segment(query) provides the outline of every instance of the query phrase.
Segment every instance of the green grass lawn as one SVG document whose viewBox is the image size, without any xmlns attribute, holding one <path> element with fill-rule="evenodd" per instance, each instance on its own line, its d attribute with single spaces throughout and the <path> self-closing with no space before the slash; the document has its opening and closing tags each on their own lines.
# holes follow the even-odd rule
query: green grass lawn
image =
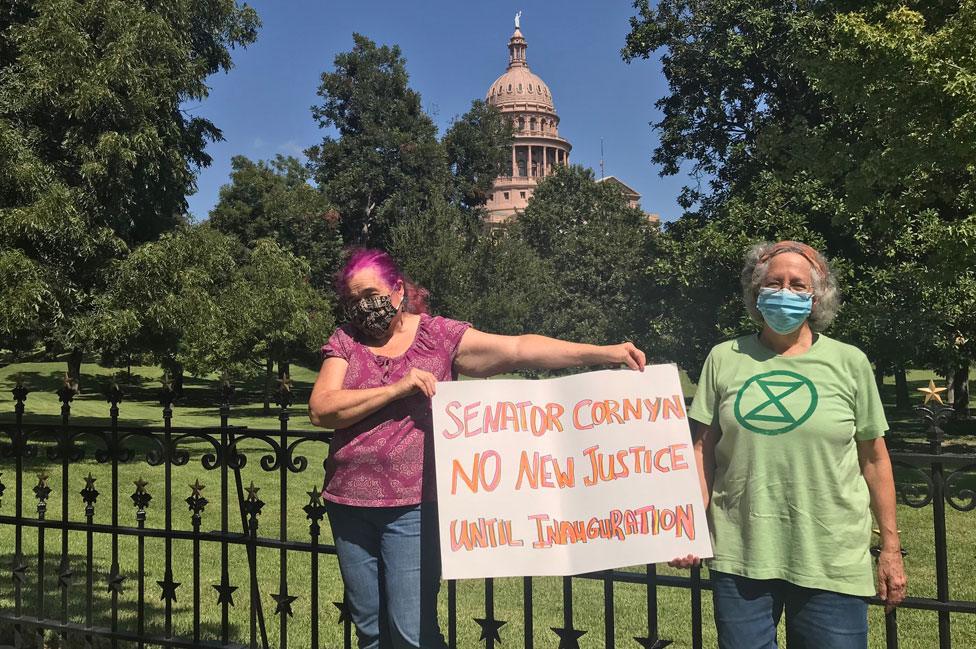
<svg viewBox="0 0 976 649">
<path fill-rule="evenodd" d="M 342 633 L 333 601 L 341 600 L 342 589 L 334 556 L 321 556 L 319 580 L 320 610 L 310 612 L 311 570 L 307 553 L 288 553 L 288 592 L 299 597 L 287 622 L 290 646 L 308 647 L 312 620 L 319 624 L 321 647 L 341 647 Z M 16 376 L 33 390 L 27 401 L 28 422 L 58 422 L 60 406 L 53 392 L 59 387 L 63 363 L 35 363 L 0 368 L 0 421 L 11 421 L 13 408 L 10 392 Z M 908 556 L 911 595 L 935 597 L 932 507 L 917 510 L 899 506 L 899 522 Z M 172 514 L 175 528 L 191 530 L 190 515 L 184 500 L 190 493 L 189 484 L 198 478 L 207 486 L 202 494 L 210 499 L 203 516 L 202 531 L 220 529 L 219 471 L 204 471 L 200 459 L 210 448 L 202 442 L 190 444 L 190 463 L 173 468 Z M 947 519 L 950 554 L 950 592 L 953 599 L 976 600 L 976 586 L 973 582 L 976 512 L 961 513 L 949 508 Z M 286 531 L 290 539 L 309 541 L 309 526 L 302 508 L 309 500 L 305 492 L 320 485 L 327 445 L 311 439 L 298 448 L 308 461 L 307 471 L 288 475 Z M 165 503 L 163 468 L 148 466 L 143 455 L 119 466 L 120 522 L 135 526 L 135 509 L 130 498 L 137 478 L 145 479 L 153 498 L 148 508 L 146 527 L 162 527 Z M 242 447 L 249 460 L 241 472 L 245 485 L 253 480 L 266 504 L 259 520 L 261 537 L 279 536 L 279 475 L 262 470 L 260 459 L 270 448 L 263 442 L 251 440 Z M 87 443 L 87 456 L 69 470 L 70 519 L 84 521 L 84 507 L 79 493 L 90 470 L 100 492 L 94 521 L 110 522 L 111 464 L 97 464 L 92 457 L 95 443 Z M 162 424 L 161 410 L 156 400 L 159 370 L 133 367 L 134 380 L 122 383 L 127 396 L 121 407 L 124 423 L 150 426 Z M 185 397 L 174 407 L 174 426 L 217 426 L 218 411 L 214 405 L 218 387 L 217 377 L 187 380 Z M 574 583 L 576 628 L 589 630 L 581 640 L 581 647 L 604 647 L 603 583 L 578 578 Z M 536 647 L 557 647 L 556 637 L 548 628 L 562 625 L 561 579 L 539 578 L 534 580 L 534 634 Z M 644 589 L 635 585 L 615 584 L 616 632 L 614 642 L 617 647 L 638 646 L 631 638 L 646 633 Z M 107 423 L 108 405 L 100 392 L 118 371 L 84 365 L 81 392 L 72 405 L 72 421 L 93 424 Z M 675 640 L 673 647 L 690 647 L 690 593 L 684 589 L 660 588 L 658 598 L 662 636 Z M 173 541 L 174 580 L 181 583 L 174 608 L 174 633 L 188 635 L 192 627 L 192 542 Z M 522 645 L 522 579 L 496 580 L 495 616 L 509 622 L 500 630 L 505 647 Z M 471 618 L 484 616 L 484 585 L 480 580 L 458 583 L 458 646 L 477 647 L 480 630 Z M 218 636 L 220 612 L 212 585 L 219 581 L 219 546 L 207 543 L 201 553 L 202 616 L 205 638 Z M 146 627 L 161 633 L 163 620 L 159 586 L 165 564 L 162 540 L 146 540 Z M 243 547 L 230 548 L 231 582 L 239 587 L 231 613 L 232 637 L 246 642 L 249 627 L 247 558 Z M 260 590 L 271 645 L 278 645 L 278 620 L 270 594 L 279 592 L 279 551 L 261 548 L 257 556 Z M 36 514 L 36 501 L 31 490 L 40 471 L 50 473 L 47 519 L 60 521 L 61 467 L 41 454 L 26 464 L 25 495 L 26 513 Z M 904 610 L 899 613 L 900 647 L 924 649 L 937 646 L 936 614 Z M 135 629 L 137 580 L 136 541 L 130 537 L 118 540 L 127 587 L 120 601 L 120 627 Z M 277 429 L 277 416 L 264 416 L 259 400 L 261 383 L 245 384 L 232 411 L 231 424 Z M 94 543 L 95 624 L 108 625 L 109 605 L 105 584 L 111 556 L 110 536 L 100 535 Z M 45 534 L 47 579 L 44 584 L 46 613 L 56 618 L 61 608 L 56 576 L 61 544 L 60 530 L 50 530 Z M 295 408 L 290 424 L 293 429 L 311 430 L 303 409 L 315 374 L 310 370 L 294 367 Z M 30 612 L 37 598 L 36 570 L 37 530 L 24 528 L 24 551 L 31 559 L 24 596 Z M 952 616 L 954 647 L 976 647 L 976 616 Z M 893 440 L 922 440 L 921 427 L 911 414 L 892 411 Z M 84 582 L 85 533 L 71 532 L 68 541 L 77 584 Z M 5 490 L 0 507 L 1 514 L 14 514 L 13 467 L 9 460 L 0 463 Z M 5 574 L 13 551 L 13 528 L 0 525 L 0 566 Z M 84 586 L 72 587 L 69 608 L 72 621 L 82 622 L 85 607 Z M 885 646 L 881 611 L 871 607 L 871 648 Z M 704 646 L 715 646 L 708 592 L 704 593 Z M 11 579 L 0 574 L 0 608 L 10 610 L 12 603 Z M 234 499 L 228 512 L 232 530 L 240 529 L 240 516 Z M 446 633 L 447 604 L 445 587 L 441 599 L 441 623 Z M 913 389 L 928 382 L 928 374 L 910 375 Z M 952 440 L 971 443 L 968 430 Z M 320 541 L 331 543 L 327 522 Z M 661 566 L 662 575 L 678 572 Z M 886 402 L 894 399 L 886 388 Z"/>
</svg>

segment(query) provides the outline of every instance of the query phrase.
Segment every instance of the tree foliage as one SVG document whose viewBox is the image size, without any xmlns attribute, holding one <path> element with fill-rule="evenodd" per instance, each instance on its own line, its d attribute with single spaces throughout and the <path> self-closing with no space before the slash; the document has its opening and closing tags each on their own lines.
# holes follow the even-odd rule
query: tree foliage
<svg viewBox="0 0 976 649">
<path fill-rule="evenodd" d="M 512 227 L 514 236 L 521 238 L 551 268 L 557 288 L 555 306 L 544 316 L 543 331 L 557 337 L 603 344 L 625 340 L 645 341 L 647 329 L 643 279 L 648 259 L 653 258 L 656 231 L 642 211 L 628 206 L 624 197 L 615 187 L 595 181 L 592 171 L 578 166 L 557 168 L 554 174 L 539 183 L 529 204 Z"/>
<path fill-rule="evenodd" d="M 251 8 L 228 0 L 200 3 L 187 0 L 161 5 L 108 0 L 90 3 L 50 0 L 29 3 L 9 0 L 0 4 L 0 168 L 0 251 L 3 281 L 21 282 L 24 299 L 4 301 L 1 336 L 6 347 L 30 348 L 42 339 L 53 350 L 78 349 L 90 335 L 81 326 L 90 319 L 96 296 L 104 289 L 110 262 L 141 242 L 153 239 L 181 222 L 197 168 L 210 163 L 204 146 L 221 135 L 215 124 L 182 111 L 181 103 L 207 97 L 206 77 L 231 67 L 230 49 L 253 42 L 259 21 Z"/>
<path fill-rule="evenodd" d="M 881 368 L 911 364 L 947 369 L 968 365 L 973 355 L 973 291 L 974 148 L 976 144 L 976 73 L 973 38 L 976 16 L 972 0 L 913 7 L 891 2 L 831 5 L 773 0 L 665 0 L 653 6 L 640 0 L 624 52 L 625 58 L 648 57 L 660 50 L 670 92 L 660 101 L 662 140 L 653 157 L 670 174 L 688 163 L 707 185 L 687 189 L 684 204 L 698 207 L 683 218 L 673 235 L 697 246 L 705 265 L 729 244 L 712 236 L 716 226 L 752 237 L 778 238 L 796 232 L 821 245 L 842 270 L 847 302 L 834 332 L 863 346 Z M 769 209 L 786 216 L 770 220 Z"/>
<path fill-rule="evenodd" d="M 309 265 L 313 285 L 321 289 L 329 287 L 340 257 L 342 244 L 338 228 L 338 215 L 328 204 L 322 194 L 308 183 L 310 173 L 297 158 L 280 156 L 269 162 L 261 161 L 255 162 L 243 156 L 233 156 L 230 183 L 221 188 L 219 200 L 210 213 L 209 223 L 214 229 L 232 235 L 245 246 L 252 249 L 259 239 L 273 239 L 283 248 L 304 259 Z"/>
<path fill-rule="evenodd" d="M 345 242 L 384 247 L 389 241 L 390 231 L 400 218 L 426 210 L 435 198 L 446 195 L 448 174 L 444 151 L 437 139 L 437 128 L 422 108 L 420 95 L 409 88 L 405 62 L 398 46 L 378 46 L 364 35 L 354 34 L 353 50 L 335 56 L 335 71 L 323 73 L 318 93 L 323 102 L 311 108 L 313 116 L 321 128 L 334 128 L 338 136 L 326 135 L 322 142 L 307 151 L 314 177 L 327 199 L 340 213 L 341 231 Z"/>
<path fill-rule="evenodd" d="M 283 363 L 306 357 L 310 350 L 315 350 L 334 325 L 331 303 L 309 283 L 309 265 L 269 239 L 258 240 L 250 251 L 233 238 L 205 225 L 183 228 L 142 246 L 118 264 L 109 292 L 100 298 L 90 329 L 96 333 L 95 345 L 111 358 L 120 360 L 130 353 L 142 354 L 175 374 L 220 372 L 254 374 L 268 361 Z"/>
<path fill-rule="evenodd" d="M 481 100 L 472 101 L 470 110 L 454 122 L 442 140 L 451 173 L 453 199 L 465 207 L 472 208 L 483 206 L 490 196 L 495 179 L 500 175 L 511 175 L 511 148 L 513 140 L 513 127 L 511 121 L 496 108 Z"/>
</svg>

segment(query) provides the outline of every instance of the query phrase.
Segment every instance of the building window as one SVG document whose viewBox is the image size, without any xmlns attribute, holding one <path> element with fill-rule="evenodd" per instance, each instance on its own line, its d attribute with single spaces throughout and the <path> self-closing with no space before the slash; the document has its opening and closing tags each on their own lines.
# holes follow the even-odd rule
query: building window
<svg viewBox="0 0 976 649">
<path fill-rule="evenodd" d="M 508 87 L 508 91 L 509 93 L 512 92 L 512 84 L 509 84 Z"/>
<path fill-rule="evenodd" d="M 523 117 L 518 118 L 518 129 L 519 131 L 523 131 L 525 127 L 525 121 Z"/>
<path fill-rule="evenodd" d="M 535 131 L 536 129 L 536 120 L 534 117 L 530 119 L 530 131 Z"/>
<path fill-rule="evenodd" d="M 525 191 L 521 191 L 520 194 L 520 198 L 525 199 L 526 197 L 526 193 Z"/>
<path fill-rule="evenodd" d="M 503 195 L 505 200 L 509 200 L 509 192 L 504 192 Z"/>
<path fill-rule="evenodd" d="M 522 93 L 522 84 L 518 84 L 518 92 Z"/>
<path fill-rule="evenodd" d="M 532 84 L 528 84 L 528 92 L 533 93 Z"/>
</svg>

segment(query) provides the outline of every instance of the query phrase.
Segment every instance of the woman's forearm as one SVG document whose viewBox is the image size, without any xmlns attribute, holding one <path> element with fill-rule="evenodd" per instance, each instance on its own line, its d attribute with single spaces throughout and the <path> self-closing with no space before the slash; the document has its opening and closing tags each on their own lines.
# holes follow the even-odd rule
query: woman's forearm
<svg viewBox="0 0 976 649">
<path fill-rule="evenodd" d="M 707 510 L 711 499 L 715 467 L 714 448 L 718 437 L 713 428 L 696 422 L 696 436 L 694 447 L 698 468 L 704 506 Z"/>
<path fill-rule="evenodd" d="M 900 542 L 897 528 L 896 515 L 897 502 L 892 469 L 889 456 L 886 452 L 873 454 L 862 463 L 862 473 L 869 490 L 871 508 L 879 528 L 882 551 L 901 551 Z"/>
<path fill-rule="evenodd" d="M 512 369 L 557 369 L 607 363 L 615 360 L 608 352 L 606 347 L 588 344 L 570 342 L 534 334 L 526 334 L 517 337 Z"/>
<path fill-rule="evenodd" d="M 309 418 L 313 425 L 331 429 L 345 428 L 358 422 L 400 397 L 396 384 L 374 388 L 360 389 L 342 389 L 313 393 L 309 403 Z"/>
</svg>

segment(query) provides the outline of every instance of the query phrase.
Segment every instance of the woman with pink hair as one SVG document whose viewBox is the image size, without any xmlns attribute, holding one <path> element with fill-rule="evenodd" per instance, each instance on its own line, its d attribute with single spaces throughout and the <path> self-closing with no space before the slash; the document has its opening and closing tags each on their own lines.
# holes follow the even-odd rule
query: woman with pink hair
<svg viewBox="0 0 976 649">
<path fill-rule="evenodd" d="M 436 601 L 440 578 L 433 462 L 431 400 L 439 381 L 455 380 L 459 374 L 481 378 L 522 368 L 549 369 L 606 364 L 624 364 L 635 371 L 644 369 L 645 355 L 631 343 L 601 346 L 573 343 L 537 335 L 505 336 L 480 332 L 467 323 L 427 314 L 426 292 L 410 283 L 389 255 L 377 249 L 356 249 L 337 276 L 336 289 L 350 321 L 336 330 L 322 349 L 323 363 L 308 404 L 312 424 L 335 430 L 326 464 L 324 495 L 350 610 L 361 649 L 414 647 L 437 648 L 446 646 L 437 622 Z"/>
</svg>

